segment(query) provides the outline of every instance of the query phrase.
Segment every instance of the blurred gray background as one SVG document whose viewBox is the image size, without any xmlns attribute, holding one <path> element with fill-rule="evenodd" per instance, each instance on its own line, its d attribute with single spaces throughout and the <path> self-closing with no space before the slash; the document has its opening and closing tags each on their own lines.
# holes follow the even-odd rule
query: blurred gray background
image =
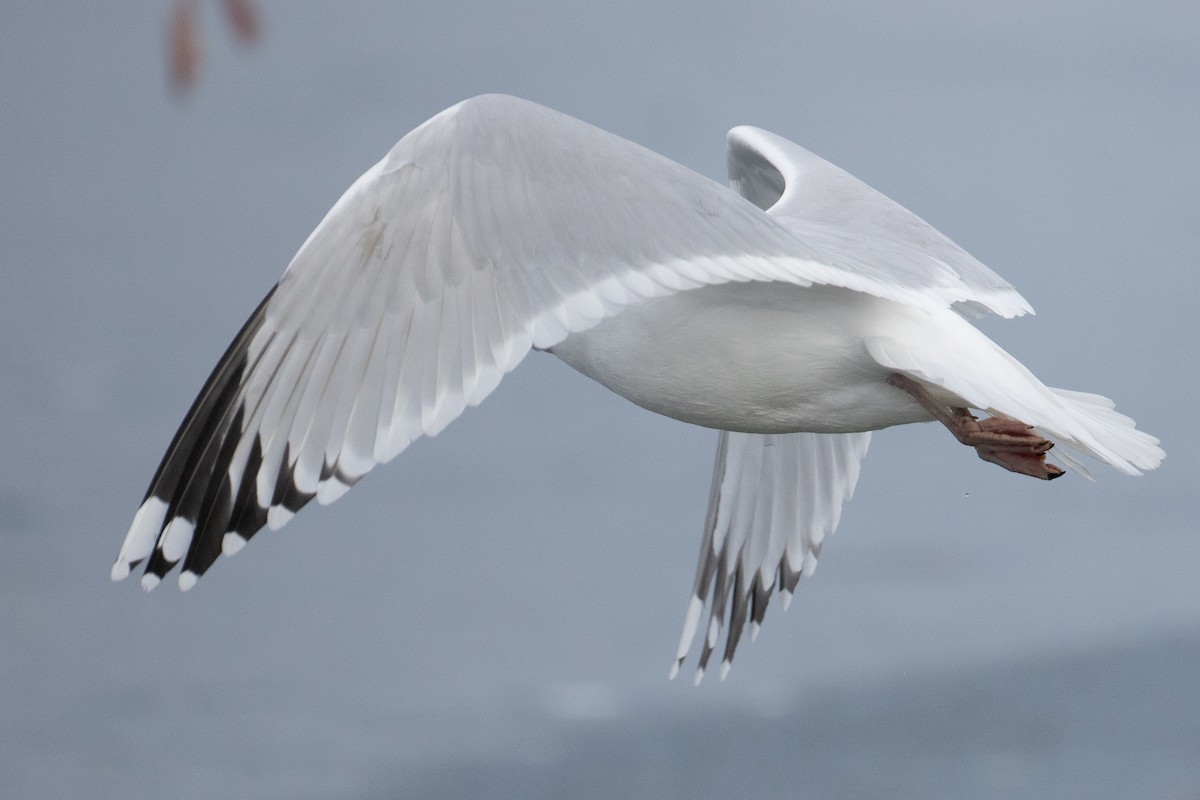
<svg viewBox="0 0 1200 800">
<path fill-rule="evenodd" d="M 202 6 L 205 59 L 197 88 L 174 98 L 165 78 L 167 3 L 5 1 L 0 8 L 0 797 L 11 798 L 703 798 L 728 796 L 874 798 L 1200 798 L 1200 541 L 1196 520 L 1196 303 L 1200 293 L 1200 6 L 1190 2 L 1016 2 L 540 3 L 262 2 L 263 36 L 257 48 L 236 47 L 216 3 Z M 485 90 L 517 94 L 575 115 L 723 180 L 725 130 L 748 122 L 799 141 L 912 208 L 1015 284 L 1040 315 L 982 326 L 1050 384 L 1101 392 L 1163 440 L 1170 458 L 1152 475 L 1038 483 L 987 465 L 932 425 L 880 432 L 840 528 L 787 615 L 775 608 L 726 681 L 665 680 L 692 580 L 716 435 L 640 411 L 547 356 L 533 353 L 484 405 L 373 474 L 336 505 L 307 511 L 212 570 L 190 594 L 109 583 L 108 569 L 161 454 L 212 364 L 339 193 L 407 131 L 447 105 Z"/>
</svg>

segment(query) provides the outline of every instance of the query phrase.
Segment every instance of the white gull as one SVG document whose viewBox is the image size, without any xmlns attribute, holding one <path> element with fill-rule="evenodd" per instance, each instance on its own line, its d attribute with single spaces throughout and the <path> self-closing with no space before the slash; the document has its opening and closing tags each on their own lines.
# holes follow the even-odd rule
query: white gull
<svg viewBox="0 0 1200 800">
<path fill-rule="evenodd" d="M 1008 318 L 1032 311 L 1013 287 L 915 215 L 831 164 L 781 137 L 747 126 L 729 132 L 729 189 L 626 140 L 534 103 L 496 94 L 460 102 L 415 129 L 351 186 L 312 233 L 220 360 L 169 447 L 111 570 L 116 581 L 145 561 L 142 585 L 151 589 L 178 564 L 180 588 L 189 589 L 220 555 L 236 553 L 261 527 L 279 528 L 310 499 L 331 503 L 377 464 L 391 460 L 421 435 L 434 436 L 469 406 L 481 402 L 531 349 L 545 350 L 622 396 L 652 411 L 720 431 L 712 491 L 695 583 L 672 676 L 685 658 L 708 604 L 697 681 L 727 627 L 721 675 L 725 675 L 747 621 L 754 636 L 775 591 L 788 601 L 800 577 L 812 573 L 821 545 L 853 490 L 872 430 L 937 419 L 981 457 L 1017 473 L 1050 480 L 1063 472 L 1044 460 L 1051 446 L 1064 464 L 1087 474 L 1079 456 L 1093 457 L 1129 475 L 1157 467 L 1164 455 L 1156 441 L 1099 395 L 1049 388 L 965 318 L 988 311 Z"/>
</svg>

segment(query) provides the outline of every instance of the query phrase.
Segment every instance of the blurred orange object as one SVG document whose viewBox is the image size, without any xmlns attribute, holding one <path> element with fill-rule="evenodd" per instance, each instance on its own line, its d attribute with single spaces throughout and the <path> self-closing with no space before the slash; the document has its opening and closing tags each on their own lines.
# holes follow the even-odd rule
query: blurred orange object
<svg viewBox="0 0 1200 800">
<path fill-rule="evenodd" d="M 169 24 L 168 46 L 169 50 L 169 76 L 172 87 L 177 90 L 185 90 L 194 85 L 197 79 L 203 52 L 198 19 L 198 0 L 175 0 Z M 224 0 L 223 5 L 235 39 L 242 42 L 256 42 L 260 32 L 260 17 L 252 0 Z"/>
</svg>

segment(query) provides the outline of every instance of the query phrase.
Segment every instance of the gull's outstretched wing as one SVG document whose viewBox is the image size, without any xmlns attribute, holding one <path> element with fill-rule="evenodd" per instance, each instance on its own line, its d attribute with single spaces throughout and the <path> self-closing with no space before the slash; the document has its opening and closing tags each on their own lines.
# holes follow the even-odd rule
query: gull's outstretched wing
<svg viewBox="0 0 1200 800">
<path fill-rule="evenodd" d="M 234 552 L 265 524 L 276 529 L 310 499 L 330 503 L 378 463 L 389 461 L 419 436 L 436 434 L 467 406 L 479 403 L 533 346 L 547 348 L 632 303 L 701 285 L 745 280 L 784 281 L 806 286 L 842 274 L 777 222 L 727 188 L 628 141 L 527 101 L 492 95 L 465 101 L 420 125 L 350 187 L 302 246 L 277 285 L 257 309 L 211 375 L 169 448 L 126 537 L 112 573 L 119 580 L 144 560 L 147 588 L 181 563 L 180 585 L 187 589 L 221 554 Z"/>
<path fill-rule="evenodd" d="M 671 676 L 676 674 L 692 645 L 706 602 L 709 608 L 696 679 L 701 679 L 724 626 L 728 624 L 721 676 L 726 674 L 748 619 L 753 640 L 766 612 L 768 601 L 776 589 L 783 595 L 785 609 L 801 576 L 813 573 L 824 537 L 837 527 L 843 503 L 851 497 L 870 439 L 870 433 L 828 434 L 751 434 L 722 431 L 719 438 L 710 501 L 693 592 Z"/>
<path fill-rule="evenodd" d="M 912 212 L 841 169 L 788 140 L 758 128 L 742 126 L 729 131 L 727 162 L 732 187 L 790 229 L 799 239 L 825 253 L 826 259 L 874 286 L 891 288 L 892 292 L 914 291 L 961 311 L 987 309 L 1007 318 L 1033 312 L 1028 303 L 1012 286 Z M 862 289 L 886 297 L 886 289 Z M 848 277 L 840 285 L 858 289 Z"/>
</svg>

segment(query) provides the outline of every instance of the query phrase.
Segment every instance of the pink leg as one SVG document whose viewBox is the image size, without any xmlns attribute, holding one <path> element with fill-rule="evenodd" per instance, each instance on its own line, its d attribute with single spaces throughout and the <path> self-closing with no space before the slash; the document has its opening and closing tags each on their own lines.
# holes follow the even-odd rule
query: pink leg
<svg viewBox="0 0 1200 800">
<path fill-rule="evenodd" d="M 965 408 L 948 408 L 937 403 L 921 385 L 904 375 L 895 372 L 889 378 L 889 383 L 907 392 L 949 430 L 962 443 L 975 448 L 980 458 L 1014 472 L 1045 480 L 1053 480 L 1065 473 L 1062 469 L 1045 461 L 1046 453 L 1053 447 L 1053 443 L 1034 433 L 1031 426 L 1016 420 L 995 417 L 979 420 Z"/>
</svg>

